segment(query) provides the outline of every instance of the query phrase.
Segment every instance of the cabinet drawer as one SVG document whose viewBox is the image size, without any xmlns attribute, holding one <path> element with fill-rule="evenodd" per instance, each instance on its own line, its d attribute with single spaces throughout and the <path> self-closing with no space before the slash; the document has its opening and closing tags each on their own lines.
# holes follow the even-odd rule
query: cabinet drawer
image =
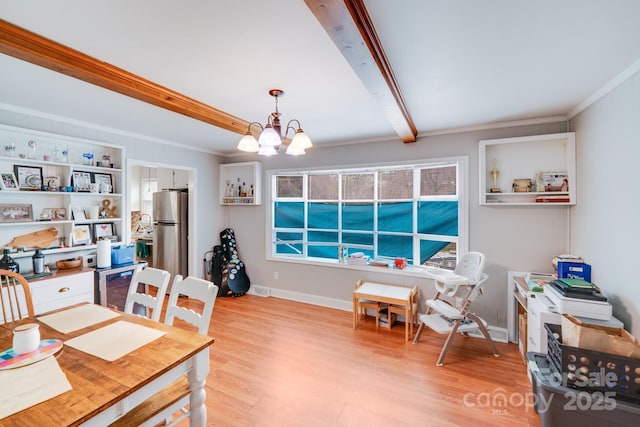
<svg viewBox="0 0 640 427">
<path fill-rule="evenodd" d="M 35 313 L 39 314 L 78 303 L 83 302 L 93 303 L 94 299 L 93 296 L 94 288 L 93 271 L 81 272 L 81 273 L 37 281 L 30 284 Z"/>
</svg>

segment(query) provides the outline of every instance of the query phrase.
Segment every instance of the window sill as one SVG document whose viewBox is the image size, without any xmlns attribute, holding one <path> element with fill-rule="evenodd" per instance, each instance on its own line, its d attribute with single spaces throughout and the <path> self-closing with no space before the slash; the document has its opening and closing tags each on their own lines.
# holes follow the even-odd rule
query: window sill
<svg viewBox="0 0 640 427">
<path fill-rule="evenodd" d="M 398 269 L 394 267 L 383 267 L 368 265 L 362 265 L 342 263 L 337 261 L 323 260 L 316 261 L 309 259 L 281 258 L 276 257 L 268 257 L 267 260 L 270 261 L 310 265 L 319 267 L 336 268 L 388 274 L 431 279 L 437 279 L 444 274 L 450 274 L 451 270 L 446 270 L 434 267 L 418 266 L 410 265 L 403 269 Z"/>
</svg>

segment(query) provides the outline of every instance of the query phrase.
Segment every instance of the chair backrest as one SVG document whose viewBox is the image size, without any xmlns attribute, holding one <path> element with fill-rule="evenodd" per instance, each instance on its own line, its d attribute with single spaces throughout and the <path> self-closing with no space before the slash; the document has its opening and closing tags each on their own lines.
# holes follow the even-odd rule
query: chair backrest
<svg viewBox="0 0 640 427">
<path fill-rule="evenodd" d="M 175 317 L 176 317 L 197 327 L 200 334 L 207 335 L 214 306 L 218 291 L 218 287 L 211 282 L 206 280 L 190 276 L 186 278 L 180 275 L 176 275 L 173 282 L 166 310 L 165 319 L 165 324 L 172 325 Z M 178 305 L 180 295 L 186 296 L 190 299 L 195 299 L 203 303 L 202 309 L 200 313 L 196 312 L 188 303 L 184 306 Z"/>
<path fill-rule="evenodd" d="M 0 270 L 0 305 L 2 309 L 2 323 L 7 323 L 27 317 L 34 317 L 34 310 L 30 288 L 28 283 L 25 278 L 21 275 L 12 271 L 6 270 Z"/>
<path fill-rule="evenodd" d="M 161 312 L 164 299 L 170 278 L 170 273 L 167 271 L 150 267 L 142 269 L 139 269 L 135 271 L 131 280 L 124 309 L 125 313 L 134 314 L 135 304 L 139 304 L 145 307 L 145 316 L 149 317 L 149 310 L 151 310 L 151 320 L 160 321 Z M 150 286 L 156 288 L 155 296 L 148 292 Z"/>
<path fill-rule="evenodd" d="M 469 279 L 470 284 L 474 284 L 480 281 L 483 273 L 485 262 L 485 255 L 479 252 L 471 251 L 464 255 L 463 257 L 457 265 L 454 271 L 458 275 L 466 277 Z"/>
</svg>

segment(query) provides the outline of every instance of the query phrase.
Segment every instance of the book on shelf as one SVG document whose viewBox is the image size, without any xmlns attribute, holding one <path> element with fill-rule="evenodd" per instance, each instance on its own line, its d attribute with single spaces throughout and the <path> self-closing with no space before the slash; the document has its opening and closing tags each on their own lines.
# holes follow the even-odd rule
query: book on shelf
<svg viewBox="0 0 640 427">
<path fill-rule="evenodd" d="M 379 311 L 378 321 L 380 326 L 390 327 L 395 321 L 396 319 L 396 314 L 392 312 L 389 316 L 388 309 L 385 307 Z"/>
<path fill-rule="evenodd" d="M 590 282 L 580 279 L 565 278 L 561 278 L 557 280 L 563 284 L 563 285 L 567 287 L 575 290 L 579 289 L 583 289 L 590 290 L 597 289 L 596 285 Z"/>
<path fill-rule="evenodd" d="M 557 275 L 550 273 L 543 273 L 531 272 L 526 275 L 525 279 L 530 291 L 535 292 L 544 292 L 544 286 L 553 281 L 557 279 Z"/>
<path fill-rule="evenodd" d="M 556 271 L 558 267 L 558 262 L 584 263 L 585 262 L 583 258 L 576 255 L 568 254 L 562 254 L 554 257 L 552 261 L 552 263 L 553 267 Z"/>
<path fill-rule="evenodd" d="M 554 195 L 552 196 L 546 195 L 542 196 L 537 196 L 535 199 L 536 203 L 569 203 L 571 198 L 567 195 Z"/>
</svg>

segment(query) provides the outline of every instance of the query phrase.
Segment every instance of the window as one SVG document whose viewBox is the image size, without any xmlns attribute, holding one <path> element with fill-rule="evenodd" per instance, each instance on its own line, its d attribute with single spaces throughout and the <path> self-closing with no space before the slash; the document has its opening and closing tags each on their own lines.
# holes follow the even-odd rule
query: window
<svg viewBox="0 0 640 427">
<path fill-rule="evenodd" d="M 349 253 L 362 252 L 371 259 L 407 258 L 409 265 L 434 265 L 449 268 L 455 267 L 458 250 L 463 251 L 467 248 L 466 223 L 466 186 L 462 185 L 466 174 L 466 158 L 448 160 L 426 161 L 418 164 L 385 166 L 354 169 L 268 172 L 271 189 L 270 246 L 269 256 L 273 258 L 336 262 L 339 246 L 344 246 Z"/>
</svg>

